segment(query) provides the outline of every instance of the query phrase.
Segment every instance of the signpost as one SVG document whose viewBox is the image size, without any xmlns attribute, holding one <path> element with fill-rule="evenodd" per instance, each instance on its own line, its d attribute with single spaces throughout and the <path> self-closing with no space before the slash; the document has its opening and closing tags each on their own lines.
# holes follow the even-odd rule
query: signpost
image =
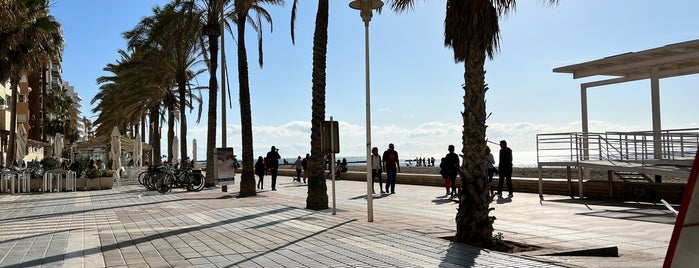
<svg viewBox="0 0 699 268">
<path fill-rule="evenodd" d="M 324 154 L 329 154 L 331 162 L 330 169 L 331 174 L 332 178 L 332 215 L 336 214 L 335 182 L 335 153 L 340 153 L 339 138 L 339 131 L 338 122 L 334 121 L 331 115 L 330 121 L 326 121 L 322 122 L 321 129 L 321 152 Z"/>
</svg>

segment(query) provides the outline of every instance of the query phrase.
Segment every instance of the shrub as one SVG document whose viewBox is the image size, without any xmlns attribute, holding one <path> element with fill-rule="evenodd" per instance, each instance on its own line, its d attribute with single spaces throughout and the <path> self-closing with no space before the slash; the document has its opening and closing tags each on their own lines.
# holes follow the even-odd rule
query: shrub
<svg viewBox="0 0 699 268">
<path fill-rule="evenodd" d="M 72 163 L 71 164 L 69 167 L 70 170 L 75 172 L 76 173 L 76 177 L 82 177 L 83 174 L 82 174 L 85 169 L 85 168 L 82 163 L 84 162 L 82 161 L 76 161 Z"/>
<path fill-rule="evenodd" d="M 44 157 L 40 162 L 40 163 L 44 170 L 48 171 L 49 170 L 54 170 L 59 168 L 60 164 L 60 163 L 58 160 L 58 159 L 51 157 Z"/>
<path fill-rule="evenodd" d="M 43 177 L 44 171 L 41 167 L 36 166 L 30 167 L 29 167 L 25 170 L 30 173 L 30 178 L 33 179 L 42 179 Z"/>
<path fill-rule="evenodd" d="M 102 171 L 101 176 L 104 177 L 112 177 L 114 174 L 112 170 L 106 169 Z"/>
<path fill-rule="evenodd" d="M 99 175 L 101 175 L 99 170 L 95 168 L 89 168 L 85 170 L 85 174 L 87 178 L 96 178 L 101 176 Z"/>
</svg>

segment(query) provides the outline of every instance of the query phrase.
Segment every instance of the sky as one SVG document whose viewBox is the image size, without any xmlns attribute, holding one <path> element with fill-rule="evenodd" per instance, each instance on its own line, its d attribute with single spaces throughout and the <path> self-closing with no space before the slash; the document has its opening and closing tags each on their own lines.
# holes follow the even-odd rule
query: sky
<svg viewBox="0 0 699 268">
<path fill-rule="evenodd" d="M 500 49 L 493 59 L 486 62 L 488 128 L 486 135 L 489 141 L 507 140 L 513 151 L 515 166 L 533 166 L 536 162 L 536 133 L 581 132 L 580 83 L 601 80 L 600 77 L 573 79 L 571 74 L 552 73 L 554 68 L 695 39 L 699 39 L 698 1 L 682 0 L 681 4 L 650 0 L 584 0 L 561 1 L 554 7 L 538 1 L 519 0 L 515 10 L 500 20 Z M 461 150 L 464 63 L 455 63 L 452 51 L 443 45 L 445 0 L 418 1 L 412 11 L 396 13 L 387 8 L 375 13 L 369 25 L 371 146 L 383 151 L 393 142 L 402 160 L 420 157 L 442 158 L 451 143 Z M 264 41 L 264 67 L 258 65 L 255 33 L 248 29 L 247 43 L 255 156 L 264 155 L 274 144 L 283 158 L 293 158 L 310 152 L 312 42 L 317 1 L 300 1 L 295 29 L 296 43 L 292 44 L 290 36 L 290 0 L 284 6 L 266 7 L 273 19 L 273 28 L 265 24 Z M 63 28 L 66 45 L 63 57 L 63 78 L 83 97 L 82 114 L 95 121 L 91 102 L 98 90 L 97 78 L 108 74 L 101 69 L 120 58 L 117 51 L 127 47 L 121 33 L 132 29 L 142 18 L 152 15 L 152 7 L 168 2 L 160 0 L 93 1 L 81 0 L 54 0 L 51 11 Z M 330 0 L 330 9 L 326 91 L 326 117 L 339 121 L 340 151 L 337 157 L 360 157 L 366 155 L 366 118 L 364 25 L 357 11 L 348 7 L 349 1 Z M 650 80 L 588 89 L 590 132 L 652 130 Z M 698 128 L 699 74 L 660 80 L 662 129 Z M 230 105 L 226 103 L 227 145 L 241 155 L 240 117 L 238 95 L 236 43 L 228 33 L 225 42 L 232 97 Z M 197 140 L 197 159 L 204 160 L 207 128 L 206 118 L 197 124 L 195 112 L 188 116 L 188 149 L 192 150 L 192 138 Z M 221 119 L 218 111 L 217 146 L 221 145 Z M 195 83 L 208 86 L 207 73 L 196 78 Z M 202 92 L 205 116 L 208 108 L 207 92 Z M 497 145 L 490 144 L 497 159 Z"/>
</svg>

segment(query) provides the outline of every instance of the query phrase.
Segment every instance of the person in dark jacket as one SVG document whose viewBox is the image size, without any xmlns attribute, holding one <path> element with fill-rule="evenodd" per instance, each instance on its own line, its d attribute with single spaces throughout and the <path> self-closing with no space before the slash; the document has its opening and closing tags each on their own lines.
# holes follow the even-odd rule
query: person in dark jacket
<svg viewBox="0 0 699 268">
<path fill-rule="evenodd" d="M 498 169 L 499 173 L 498 196 L 502 196 L 503 184 L 504 180 L 506 180 L 509 193 L 508 197 L 513 197 L 512 175 L 513 167 L 513 162 L 512 150 L 507 146 L 507 142 L 504 140 L 500 141 L 499 164 Z"/>
<path fill-rule="evenodd" d="M 276 181 L 278 172 L 279 160 L 281 157 L 278 151 L 275 146 L 272 146 L 270 152 L 267 153 L 266 157 L 267 167 L 269 170 L 271 175 L 271 179 L 272 191 L 276 191 Z"/>
<path fill-rule="evenodd" d="M 264 160 L 262 156 L 259 156 L 254 168 L 255 168 L 255 173 L 258 175 L 259 179 L 257 185 L 257 189 L 263 190 L 263 181 L 266 170 Z"/>
<path fill-rule="evenodd" d="M 455 148 L 454 145 L 449 145 L 448 148 L 449 153 L 445 157 L 446 164 L 445 162 L 443 169 L 445 169 L 445 173 L 450 181 L 451 189 L 451 195 L 453 198 L 457 194 L 456 187 L 456 177 L 457 177 L 460 165 L 460 160 L 458 155 L 454 152 Z"/>
</svg>

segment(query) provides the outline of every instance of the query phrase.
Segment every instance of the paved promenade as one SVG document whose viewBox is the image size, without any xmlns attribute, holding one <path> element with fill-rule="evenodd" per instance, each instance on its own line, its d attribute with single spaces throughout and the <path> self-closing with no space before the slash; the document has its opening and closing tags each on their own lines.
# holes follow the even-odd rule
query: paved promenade
<svg viewBox="0 0 699 268">
<path fill-rule="evenodd" d="M 675 218 L 660 205 L 576 200 L 561 196 L 548 196 L 541 202 L 536 194 L 515 193 L 513 199 L 500 199 L 494 202 L 495 230 L 504 234 L 504 239 L 540 246 L 540 250 L 511 254 L 500 253 L 449 242 L 441 237 L 454 235 L 454 218 L 457 204 L 446 198 L 442 187 L 397 185 L 395 195 L 374 195 L 374 222 L 367 222 L 366 183 L 340 180 L 335 183 L 337 210 L 311 211 L 305 209 L 306 185 L 291 182 L 291 177 L 279 177 L 276 191 L 261 191 L 256 197 L 235 198 L 239 185 L 229 187 L 229 192 L 221 192 L 221 188 L 210 188 L 193 194 L 178 189 L 164 195 L 148 191 L 139 185 L 130 185 L 99 191 L 28 194 L 0 194 L 0 267 L 594 267 L 661 267 Z M 620 257 L 586 257 L 544 256 L 545 253 L 618 246 Z M 330 201 L 332 207 L 332 183 L 328 182 Z M 268 176 L 264 188 L 271 189 Z"/>
</svg>

